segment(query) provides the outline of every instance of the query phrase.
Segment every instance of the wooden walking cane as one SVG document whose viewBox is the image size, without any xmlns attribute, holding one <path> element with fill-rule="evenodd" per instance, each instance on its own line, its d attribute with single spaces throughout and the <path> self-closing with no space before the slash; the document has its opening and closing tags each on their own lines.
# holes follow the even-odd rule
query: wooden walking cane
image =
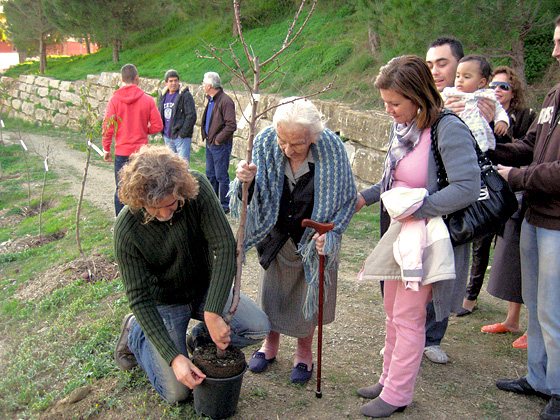
<svg viewBox="0 0 560 420">
<path fill-rule="evenodd" d="M 323 316 L 324 281 L 324 256 L 319 254 L 319 295 L 318 318 L 318 352 L 317 383 L 316 398 L 322 398 L 321 385 L 322 348 L 322 338 Z M 334 223 L 320 223 L 307 218 L 302 221 L 302 227 L 310 227 L 319 233 L 319 235 L 326 233 L 334 228 Z"/>
</svg>

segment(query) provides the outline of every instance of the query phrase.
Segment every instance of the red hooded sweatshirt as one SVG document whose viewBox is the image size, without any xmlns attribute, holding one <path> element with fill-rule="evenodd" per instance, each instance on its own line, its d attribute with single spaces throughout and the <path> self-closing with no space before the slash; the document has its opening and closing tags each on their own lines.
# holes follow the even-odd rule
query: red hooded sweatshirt
<svg viewBox="0 0 560 420">
<path fill-rule="evenodd" d="M 148 143 L 148 134 L 154 134 L 160 132 L 163 127 L 163 123 L 153 98 L 146 94 L 136 85 L 132 84 L 123 86 L 114 92 L 107 106 L 103 123 L 103 147 L 104 151 L 110 151 L 114 133 L 115 136 L 115 155 L 128 156 L 139 150 L 141 146 Z"/>
</svg>

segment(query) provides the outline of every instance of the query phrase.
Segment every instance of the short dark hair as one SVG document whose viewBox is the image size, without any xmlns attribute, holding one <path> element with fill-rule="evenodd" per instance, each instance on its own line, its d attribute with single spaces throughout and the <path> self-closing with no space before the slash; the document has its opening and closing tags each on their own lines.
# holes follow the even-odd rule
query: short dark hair
<svg viewBox="0 0 560 420">
<path fill-rule="evenodd" d="M 426 62 L 418 56 L 414 55 L 406 55 L 391 59 L 386 65 L 381 68 L 374 84 L 375 88 L 379 89 L 390 89 L 410 100 L 419 108 L 417 120 L 417 127 L 420 129 L 431 127 L 438 117 L 443 107 L 443 101 L 437 88 L 432 74 Z"/>
<path fill-rule="evenodd" d="M 123 81 L 128 84 L 133 83 L 138 75 L 138 73 L 137 69 L 134 65 L 129 63 L 130 64 L 125 64 L 121 69 L 121 76 Z"/>
<path fill-rule="evenodd" d="M 179 79 L 179 75 L 177 71 L 173 69 L 169 69 L 165 74 L 165 82 L 168 82 L 169 78 L 175 78 Z"/>
<path fill-rule="evenodd" d="M 453 36 L 446 35 L 439 37 L 434 41 L 430 44 L 429 48 L 437 47 L 444 45 L 449 45 L 452 53 L 455 58 L 458 61 L 464 57 L 464 51 L 462 43 L 458 39 Z"/>
<path fill-rule="evenodd" d="M 461 63 L 471 61 L 475 61 L 478 63 L 480 71 L 483 77 L 487 79 L 485 80 L 489 83 L 492 72 L 491 66 L 489 62 L 485 57 L 478 55 L 468 55 L 464 57 L 458 62 Z"/>
</svg>

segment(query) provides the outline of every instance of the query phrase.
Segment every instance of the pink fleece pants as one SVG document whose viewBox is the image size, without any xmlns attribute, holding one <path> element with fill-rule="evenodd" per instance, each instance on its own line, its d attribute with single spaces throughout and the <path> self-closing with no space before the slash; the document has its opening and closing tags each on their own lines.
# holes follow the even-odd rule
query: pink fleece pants
<svg viewBox="0 0 560 420">
<path fill-rule="evenodd" d="M 384 303 L 386 314 L 386 332 L 383 371 L 379 381 L 384 387 L 380 396 L 383 401 L 395 406 L 406 406 L 412 402 L 414 385 L 421 363 L 425 341 L 426 306 L 431 298 L 431 285 L 419 286 L 419 291 L 407 290 L 401 281 L 384 281 Z"/>
</svg>

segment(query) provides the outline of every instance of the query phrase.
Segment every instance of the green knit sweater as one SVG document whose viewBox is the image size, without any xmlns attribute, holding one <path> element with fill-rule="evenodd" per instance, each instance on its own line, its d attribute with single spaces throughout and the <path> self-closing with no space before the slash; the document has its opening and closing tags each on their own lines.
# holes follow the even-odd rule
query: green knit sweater
<svg viewBox="0 0 560 420">
<path fill-rule="evenodd" d="M 204 311 L 221 314 L 229 294 L 236 269 L 236 245 L 232 232 L 213 189 L 206 177 L 197 171 L 190 171 L 198 180 L 200 187 L 198 195 L 195 199 L 189 200 L 174 215 L 172 221 L 162 222 L 154 220 L 144 224 L 144 211 L 131 212 L 127 205 L 120 213 L 115 223 L 114 234 L 115 255 L 128 301 L 137 321 L 147 337 L 161 355 L 169 364 L 180 352 L 173 343 L 157 310 L 157 305 L 188 304 L 207 295 Z"/>
</svg>

